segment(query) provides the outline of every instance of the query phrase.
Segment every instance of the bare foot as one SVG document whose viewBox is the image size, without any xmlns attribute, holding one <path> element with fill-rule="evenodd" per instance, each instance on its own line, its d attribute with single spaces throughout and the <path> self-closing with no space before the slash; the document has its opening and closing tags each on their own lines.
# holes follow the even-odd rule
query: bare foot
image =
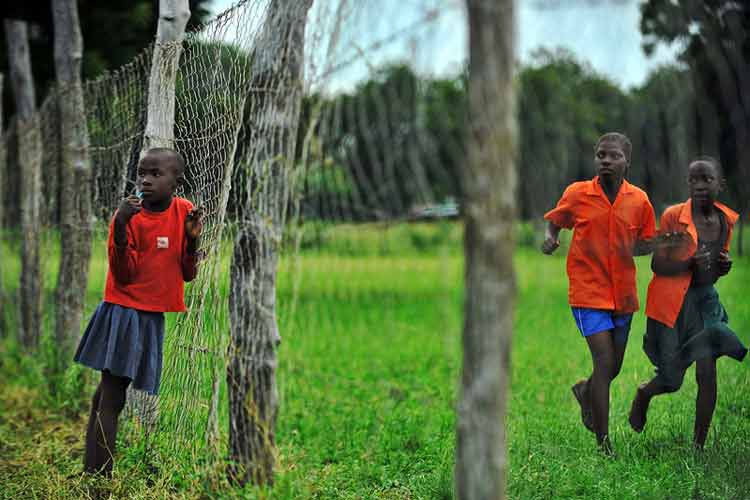
<svg viewBox="0 0 750 500">
<path fill-rule="evenodd" d="M 573 394 L 581 408 L 581 419 L 584 425 L 589 431 L 594 432 L 592 411 L 590 405 L 590 401 L 588 397 L 587 380 L 584 379 L 579 381 L 571 387 Z"/>
<path fill-rule="evenodd" d="M 703 451 L 705 443 L 708 433 L 708 428 L 697 427 L 694 431 L 693 444 L 693 448 L 697 451 Z"/>
<path fill-rule="evenodd" d="M 600 452 L 606 456 L 613 459 L 617 457 L 616 456 L 609 437 L 605 435 L 598 444 Z"/>
<path fill-rule="evenodd" d="M 636 390 L 636 394 L 631 406 L 629 417 L 629 421 L 630 425 L 634 431 L 639 433 L 642 432 L 646 424 L 647 416 L 648 402 L 646 401 L 641 386 Z"/>
</svg>

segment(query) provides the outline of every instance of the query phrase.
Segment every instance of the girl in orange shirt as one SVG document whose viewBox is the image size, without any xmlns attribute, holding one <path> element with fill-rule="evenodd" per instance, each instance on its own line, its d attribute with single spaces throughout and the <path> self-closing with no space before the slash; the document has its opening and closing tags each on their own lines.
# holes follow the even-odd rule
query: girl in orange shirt
<svg viewBox="0 0 750 500">
<path fill-rule="evenodd" d="M 633 256 L 650 253 L 655 233 L 655 218 L 653 209 L 646 193 L 623 178 L 629 167 L 631 144 L 626 136 L 616 133 L 602 135 L 595 147 L 595 161 L 598 175 L 591 180 L 570 184 L 554 209 L 544 215 L 548 222 L 546 238 L 541 251 L 550 255 L 559 245 L 558 235 L 562 228 L 573 229 L 573 236 L 567 258 L 567 271 L 569 282 L 569 302 L 576 325 L 587 342 L 593 362 L 593 370 L 590 377 L 575 384 L 571 389 L 581 408 L 582 420 L 587 429 L 596 434 L 597 442 L 604 452 L 611 453 L 611 446 L 608 435 L 609 391 L 611 382 L 618 374 L 622 364 L 633 314 L 639 307 L 636 285 L 636 271 Z"/>
<path fill-rule="evenodd" d="M 112 470 L 118 418 L 124 406 L 127 386 L 153 394 L 158 394 L 161 373 L 164 324 L 163 313 L 185 311 L 183 295 L 183 281 L 191 281 L 196 275 L 198 241 L 202 230 L 201 209 L 194 209 L 189 201 L 173 195 L 183 175 L 185 164 L 181 155 L 174 150 L 154 147 L 139 162 L 137 173 L 138 196 L 129 196 L 122 201 L 111 223 L 108 247 L 109 267 L 104 297 L 90 321 L 81 339 L 74 360 L 101 372 L 101 380 L 93 397 L 85 441 L 84 472 L 109 474 Z"/>
<path fill-rule="evenodd" d="M 645 426 L 649 403 L 654 396 L 677 391 L 681 387 L 686 369 L 695 361 L 698 389 L 693 441 L 696 448 L 703 449 L 709 429 L 717 398 L 716 359 L 724 354 L 741 362 L 748 350 L 727 326 L 728 318 L 714 285 L 719 278 L 729 273 L 732 263 L 729 250 L 733 227 L 739 217 L 736 213 L 716 200 L 722 186 L 721 165 L 711 157 L 701 157 L 690 163 L 688 171 L 690 198 L 684 203 L 669 207 L 661 217 L 660 233 L 678 235 L 676 246 L 657 249 L 651 262 L 654 275 L 649 287 L 647 302 L 647 330 L 642 347 L 656 368 L 656 377 L 638 388 L 629 414 L 629 423 L 636 432 L 641 432 Z"/>
</svg>

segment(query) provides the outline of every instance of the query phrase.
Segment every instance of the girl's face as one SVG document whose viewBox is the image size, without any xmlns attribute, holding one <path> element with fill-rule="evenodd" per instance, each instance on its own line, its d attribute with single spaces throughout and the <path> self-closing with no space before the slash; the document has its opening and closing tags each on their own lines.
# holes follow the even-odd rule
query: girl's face
<svg viewBox="0 0 750 500">
<path fill-rule="evenodd" d="M 165 200 L 171 197 L 177 187 L 177 180 L 174 166 L 172 160 L 160 154 L 148 154 L 141 159 L 138 166 L 136 184 L 138 190 L 142 192 L 144 202 L 148 204 L 156 204 Z"/>
<path fill-rule="evenodd" d="M 690 164 L 688 174 L 688 180 L 690 195 L 691 199 L 696 203 L 701 204 L 713 204 L 719 194 L 721 186 L 721 179 L 716 167 L 713 163 L 706 161 L 695 161 Z"/>
<path fill-rule="evenodd" d="M 609 141 L 603 141 L 597 147 L 595 153 L 595 162 L 598 174 L 601 179 L 607 181 L 618 181 L 623 178 L 628 167 L 628 162 L 624 153 L 620 145 L 615 142 Z"/>
</svg>

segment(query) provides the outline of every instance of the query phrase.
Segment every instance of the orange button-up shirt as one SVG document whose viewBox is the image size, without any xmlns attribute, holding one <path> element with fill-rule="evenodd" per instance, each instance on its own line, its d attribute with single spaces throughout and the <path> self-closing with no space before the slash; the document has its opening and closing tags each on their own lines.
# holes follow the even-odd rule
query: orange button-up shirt
<svg viewBox="0 0 750 500">
<path fill-rule="evenodd" d="M 633 255 L 633 250 L 637 241 L 649 239 L 655 235 L 655 217 L 653 208 L 645 192 L 624 180 L 615 200 L 611 204 L 596 176 L 593 180 L 570 184 L 555 208 L 545 214 L 544 218 L 560 227 L 574 230 L 567 260 L 567 273 L 569 281 L 569 302 L 571 306 L 607 310 L 619 313 L 632 313 L 639 309 L 636 284 L 636 271 Z"/>
<path fill-rule="evenodd" d="M 671 276 L 654 275 L 649 285 L 647 297 L 646 316 L 673 328 L 680 311 L 692 278 L 692 270 L 688 270 L 677 275 Z M 697 249 L 698 234 L 692 218 L 691 199 L 687 201 L 667 208 L 660 218 L 660 232 L 686 232 L 691 236 L 680 246 L 670 249 L 667 257 L 672 260 L 686 261 L 694 255 Z M 728 230 L 724 250 L 729 250 L 734 225 L 739 218 L 738 214 L 721 203 L 715 202 L 714 206 L 725 215 Z"/>
</svg>

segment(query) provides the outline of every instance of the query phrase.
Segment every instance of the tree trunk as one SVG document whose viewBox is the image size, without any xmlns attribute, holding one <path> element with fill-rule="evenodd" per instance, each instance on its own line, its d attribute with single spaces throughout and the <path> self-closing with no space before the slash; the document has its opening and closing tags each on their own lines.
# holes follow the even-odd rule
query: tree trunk
<svg viewBox="0 0 750 500">
<path fill-rule="evenodd" d="M 0 99 L 0 262 L 3 262 L 3 246 L 2 246 L 4 226 L 4 195 L 6 164 L 6 146 L 3 128 L 3 118 L 2 99 Z M 0 266 L 0 339 L 4 338 L 7 330 L 7 326 L 5 314 L 5 304 L 7 300 L 4 287 L 4 280 L 2 274 L 2 266 Z M 0 96 L 3 95 L 4 74 L 0 72 Z"/>
<path fill-rule="evenodd" d="M 66 367 L 75 341 L 79 334 L 88 280 L 88 272 L 91 249 L 92 222 L 90 182 L 91 178 L 91 166 L 88 150 L 89 142 L 80 72 L 83 46 L 76 0 L 52 0 L 52 10 L 54 22 L 54 44 L 61 150 L 60 192 L 61 240 L 61 258 L 56 293 L 56 341 L 59 351 L 60 371 Z"/>
<path fill-rule="evenodd" d="M 159 16 L 156 39 L 152 56 L 148 94 L 147 121 L 140 158 L 142 158 L 151 147 L 174 147 L 175 84 L 178 66 L 182 50 L 185 28 L 190 17 L 189 0 L 159 0 Z M 156 424 L 157 414 L 157 397 L 128 388 L 126 415 L 137 415 L 146 431 L 153 430 Z"/>
<path fill-rule="evenodd" d="M 189 0 L 159 0 L 159 16 L 156 39 L 153 52 L 149 82 L 147 123 L 145 131 L 141 157 L 152 147 L 173 147 L 174 137 L 175 87 L 178 66 L 182 50 L 185 28 L 190 17 Z"/>
<path fill-rule="evenodd" d="M 28 349 L 35 349 L 39 345 L 42 310 L 42 278 L 40 266 L 40 204 L 41 182 L 41 137 L 38 117 L 35 113 L 35 93 L 32 75 L 26 22 L 15 20 L 5 20 L 5 27 L 11 83 L 16 103 L 18 154 L 21 173 L 21 190 L 22 267 L 20 283 L 20 342 Z"/>
<path fill-rule="evenodd" d="M 515 56 L 514 26 L 515 12 L 513 0 L 467 0 L 470 32 L 468 162 L 464 177 L 465 257 L 465 313 L 463 337 L 464 352 L 461 394 L 457 418 L 456 491 L 459 500 L 504 499 L 507 466 L 505 420 L 515 293 L 515 281 L 513 268 L 516 173 L 515 162 L 516 149 L 515 92 L 513 83 Z"/>
<path fill-rule="evenodd" d="M 241 484 L 248 482 L 272 485 L 275 460 L 275 424 L 278 407 L 278 398 L 275 377 L 277 347 L 280 341 L 275 309 L 277 268 L 282 235 L 293 178 L 294 153 L 300 106 L 304 35 L 306 19 L 312 0 L 271 0 L 263 29 L 254 51 L 249 101 L 250 147 L 240 165 L 250 169 L 246 176 L 248 198 L 240 209 L 240 227 L 235 241 L 230 280 L 230 315 L 231 329 L 227 375 L 230 409 L 229 450 L 232 465 L 228 471 L 230 479 Z"/>
<path fill-rule="evenodd" d="M 739 181 L 734 188 L 742 205 L 748 204 L 745 200 L 750 200 L 750 153 L 747 148 L 750 143 L 750 62 L 742 48 L 746 45 L 747 31 L 737 10 L 735 15 L 728 9 L 722 17 L 722 24 L 715 23 L 707 16 L 702 20 L 707 27 L 708 40 L 705 45 L 707 55 L 712 64 L 717 76 L 719 91 L 719 102 L 723 103 L 724 111 L 717 105 L 718 110 L 728 113 L 728 122 L 732 129 L 734 140 L 732 157 L 735 163 L 732 168 Z M 742 255 L 743 248 L 739 243 L 738 254 Z M 708 92 L 716 92 L 716 89 L 704 89 Z"/>
</svg>

